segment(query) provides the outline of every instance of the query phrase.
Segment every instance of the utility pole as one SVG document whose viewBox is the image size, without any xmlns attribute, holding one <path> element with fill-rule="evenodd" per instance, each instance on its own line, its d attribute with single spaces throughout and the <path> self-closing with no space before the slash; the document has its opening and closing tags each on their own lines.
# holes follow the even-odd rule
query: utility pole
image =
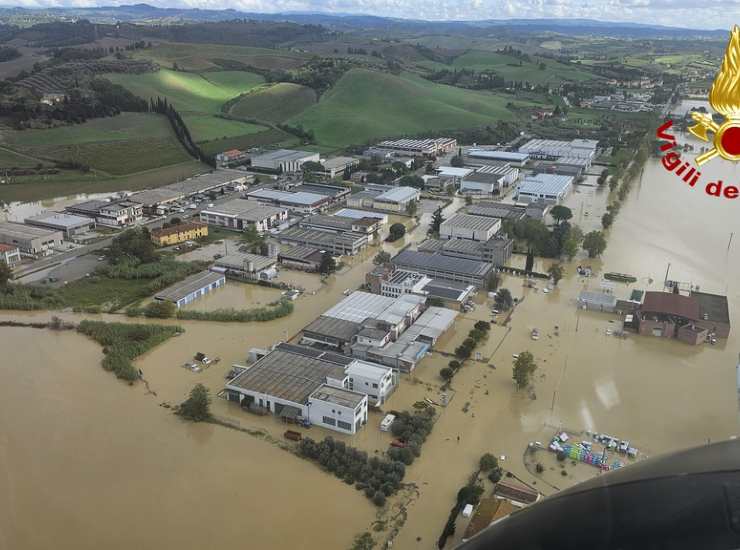
<svg viewBox="0 0 740 550">
<path fill-rule="evenodd" d="M 669 261 L 666 272 L 664 279 L 664 290 L 666 286 L 667 285 L 669 269 L 670 269 L 670 263 Z"/>
</svg>

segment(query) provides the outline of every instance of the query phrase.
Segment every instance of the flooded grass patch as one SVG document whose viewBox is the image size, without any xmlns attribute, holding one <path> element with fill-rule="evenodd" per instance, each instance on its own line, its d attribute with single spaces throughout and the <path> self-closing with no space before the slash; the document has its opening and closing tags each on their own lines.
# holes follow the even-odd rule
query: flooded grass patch
<svg viewBox="0 0 740 550">
<path fill-rule="evenodd" d="M 231 308 L 219 309 L 212 311 L 179 310 L 176 314 L 177 318 L 183 320 L 216 321 L 221 322 L 264 322 L 274 320 L 292 314 L 294 307 L 293 303 L 288 299 L 284 298 L 276 302 L 265 307 L 243 310 L 238 310 Z"/>
<path fill-rule="evenodd" d="M 78 326 L 77 331 L 91 338 L 103 346 L 103 352 L 105 356 L 102 362 L 103 369 L 115 372 L 117 377 L 128 381 L 134 381 L 140 377 L 139 371 L 135 368 L 132 362 L 134 359 L 179 333 L 183 332 L 183 328 L 176 326 L 130 324 L 83 320 Z"/>
</svg>

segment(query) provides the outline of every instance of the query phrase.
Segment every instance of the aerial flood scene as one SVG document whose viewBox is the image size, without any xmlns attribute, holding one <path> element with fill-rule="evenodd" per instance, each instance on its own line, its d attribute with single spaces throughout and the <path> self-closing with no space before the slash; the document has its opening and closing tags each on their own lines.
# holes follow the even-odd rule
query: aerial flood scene
<svg viewBox="0 0 740 550">
<path fill-rule="evenodd" d="M 250 3 L 181 5 L 0 7 L 0 476 L 0 550 L 265 548 L 269 549 L 740 548 L 737 526 L 740 396 L 740 223 L 734 199 L 740 200 L 740 35 L 737 6 L 692 22 L 612 12 L 599 2 L 587 14 L 528 9 L 518 20 L 486 0 L 473 11 L 466 6 L 427 12 L 409 2 L 387 17 L 363 17 L 369 7 L 351 2 L 336 15 L 331 4 L 276 4 L 268 15 Z"/>
</svg>

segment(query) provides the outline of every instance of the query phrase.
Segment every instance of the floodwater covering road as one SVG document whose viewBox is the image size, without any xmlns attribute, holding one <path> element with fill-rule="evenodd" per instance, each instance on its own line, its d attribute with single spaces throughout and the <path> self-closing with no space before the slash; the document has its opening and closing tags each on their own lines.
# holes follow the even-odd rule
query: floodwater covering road
<svg viewBox="0 0 740 550">
<path fill-rule="evenodd" d="M 478 361 L 469 361 L 453 380 L 452 402 L 441 410 L 434 430 L 404 479 L 418 488 L 393 548 L 434 548 L 454 498 L 485 451 L 505 457 L 502 466 L 547 494 L 597 474 L 589 465 L 561 465 L 543 451 L 544 474 L 539 478 L 528 471 L 522 458 L 529 441 L 546 441 L 558 428 L 604 432 L 628 440 L 646 456 L 730 437 L 738 433 L 735 376 L 740 327 L 740 254 L 736 245 L 740 227 L 734 202 L 710 197 L 667 174 L 657 159 L 650 159 L 610 229 L 608 250 L 599 261 L 577 256 L 556 289 L 549 293 L 524 287 L 521 278 L 505 277 L 503 285 L 521 298 L 508 327 L 494 326 Z M 244 362 L 247 351 L 292 336 L 341 297 L 344 290 L 362 284 L 377 247 L 349 261 L 341 273 L 318 285 L 304 273 L 295 275 L 308 290 L 289 317 L 270 322 L 242 324 L 183 322 L 187 334 L 164 343 L 137 361 L 156 396 L 147 395 L 144 386 L 127 387 L 99 368 L 100 347 L 76 334 L 0 327 L 0 348 L 7 351 L 0 369 L 0 508 L 11 512 L 0 515 L 0 548 L 180 547 L 184 549 L 238 544 L 264 548 L 348 548 L 354 534 L 370 528 L 376 512 L 365 496 L 262 438 L 219 427 L 185 424 L 158 405 L 181 402 L 195 382 L 204 382 L 214 394 L 222 387 L 228 365 Z M 728 295 L 734 328 L 728 341 L 694 347 L 675 341 L 629 335 L 625 340 L 606 333 L 617 326 L 612 315 L 577 310 L 574 300 L 583 288 L 599 288 L 601 274 L 609 270 L 633 274 L 639 281 L 630 285 L 616 284 L 615 293 L 625 299 L 633 288 L 659 290 L 670 262 L 670 278 L 699 285 L 703 291 Z M 436 352 L 424 359 L 413 376 L 403 378 L 388 407 L 401 410 L 426 397 L 437 398 L 441 381 L 437 373 L 450 359 Z M 605 190 L 582 187 L 567 200 L 586 231 L 598 226 Z M 275 418 L 257 418 L 222 400 L 215 399 L 214 414 L 280 439 L 284 428 Z M 512 354 L 530 350 L 539 365 L 532 394 L 514 390 L 511 374 Z M 478 308 L 461 316 L 437 349 L 451 352 L 477 319 L 490 319 L 484 293 L 478 295 Z M 372 414 L 368 425 L 354 438 L 339 437 L 374 454 L 385 450 L 390 436 L 378 430 L 379 414 Z M 197 374 L 179 367 L 199 351 L 222 358 L 221 363 Z M 706 165 L 705 176 L 738 183 L 740 175 L 734 165 L 718 161 Z M 422 238 L 431 213 L 424 213 L 419 226 L 400 243 L 382 244 L 389 252 Z M 0 319 L 49 319 L 51 313 L 5 313 Z M 577 277 L 576 265 L 589 265 L 596 271 L 592 278 Z M 316 439 L 332 434 L 313 427 L 307 434 Z M 550 261 L 538 261 L 534 269 L 545 271 Z M 536 342 L 529 337 L 534 327 L 542 334 Z M 465 528 L 460 521 L 453 544 Z M 381 541 L 388 531 L 372 532 Z M 731 232 L 736 243 L 727 249 Z"/>
</svg>

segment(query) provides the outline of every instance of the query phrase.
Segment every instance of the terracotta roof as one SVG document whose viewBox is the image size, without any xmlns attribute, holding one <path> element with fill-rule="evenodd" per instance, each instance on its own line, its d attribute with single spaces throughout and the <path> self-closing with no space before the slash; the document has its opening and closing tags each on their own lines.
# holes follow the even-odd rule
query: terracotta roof
<svg viewBox="0 0 740 550">
<path fill-rule="evenodd" d="M 647 291 L 641 309 L 642 312 L 663 314 L 686 318 L 687 319 L 696 320 L 700 319 L 699 303 L 695 298 L 672 293 L 652 291 Z"/>
<path fill-rule="evenodd" d="M 1 243 L 0 244 L 0 252 L 4 252 L 16 250 L 18 248 L 17 246 L 13 246 Z"/>
</svg>

